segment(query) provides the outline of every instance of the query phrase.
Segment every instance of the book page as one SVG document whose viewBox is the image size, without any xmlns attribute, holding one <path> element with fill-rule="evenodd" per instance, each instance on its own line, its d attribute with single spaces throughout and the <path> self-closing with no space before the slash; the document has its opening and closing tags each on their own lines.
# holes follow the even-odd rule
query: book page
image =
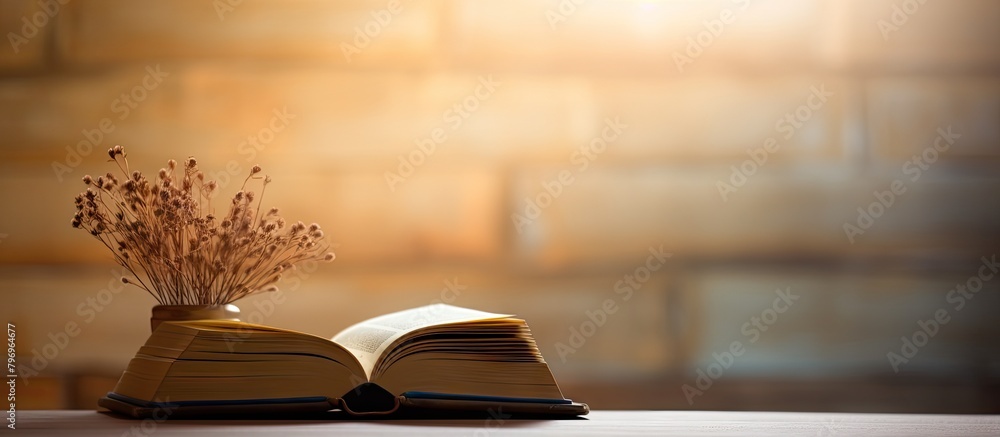
<svg viewBox="0 0 1000 437">
<path fill-rule="evenodd" d="M 443 304 L 434 304 L 379 316 L 356 324 L 340 332 L 332 340 L 354 354 L 364 369 L 366 376 L 370 379 L 374 367 L 379 358 L 394 341 L 411 332 L 431 326 L 511 317 L 508 315 L 491 313 Z"/>
</svg>

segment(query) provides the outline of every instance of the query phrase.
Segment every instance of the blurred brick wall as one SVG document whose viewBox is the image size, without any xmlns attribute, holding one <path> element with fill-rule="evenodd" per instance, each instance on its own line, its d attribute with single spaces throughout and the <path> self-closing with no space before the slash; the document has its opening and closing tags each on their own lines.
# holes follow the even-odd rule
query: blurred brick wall
<svg viewBox="0 0 1000 437">
<path fill-rule="evenodd" d="M 18 324 L 20 358 L 29 361 L 72 321 L 81 331 L 38 371 L 76 384 L 47 405 L 86 405 L 79 391 L 104 386 L 88 374 L 114 378 L 144 339 L 151 299 L 136 290 L 103 291 L 114 278 L 109 257 L 98 243 L 68 225 L 80 176 L 110 171 L 103 151 L 115 144 L 126 145 L 132 166 L 153 173 L 169 159 L 192 155 L 232 193 L 251 165 L 260 163 L 274 179 L 265 198 L 289 219 L 320 222 L 337 245 L 338 260 L 285 285 L 283 294 L 246 299 L 239 306 L 262 322 L 327 335 L 368 316 L 443 299 L 459 305 L 516 313 L 527 318 L 564 389 L 597 407 L 794 408 L 979 411 L 997 408 L 1000 353 L 996 343 L 1000 280 L 987 282 L 962 311 L 946 300 L 950 289 L 976 275 L 981 257 L 995 255 L 1000 241 L 1000 50 L 1000 3 L 986 0 L 917 1 L 706 1 L 473 2 L 173 1 L 0 1 L 0 26 L 9 44 L 0 49 L 0 257 L 0 316 Z M 811 390 L 775 392 L 774 379 L 842 386 L 845 379 L 884 384 L 958 384 L 939 398 L 892 390 L 873 404 L 862 390 L 841 390 L 834 402 Z M 886 357 L 942 307 L 953 317 L 897 374 Z M 682 390 L 737 340 L 747 349 L 705 393 L 688 402 Z M 743 325 L 772 307 L 776 289 L 789 290 L 800 298 L 752 342 Z M 844 233 L 896 180 L 905 191 L 861 235 Z M 609 298 L 617 310 L 580 346 L 571 338 Z M 631 281 L 659 248 L 673 255 L 628 295 L 617 281 Z M 962 135 L 930 162 L 907 162 L 927 153 L 947 129 Z M 623 400 L 611 387 L 640 394 Z M 441 291 L 457 281 L 459 293 Z"/>
</svg>

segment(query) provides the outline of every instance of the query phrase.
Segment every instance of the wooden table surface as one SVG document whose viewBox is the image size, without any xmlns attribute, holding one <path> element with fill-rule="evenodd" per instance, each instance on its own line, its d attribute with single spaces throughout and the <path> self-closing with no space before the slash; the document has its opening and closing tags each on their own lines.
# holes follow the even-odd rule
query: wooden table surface
<svg viewBox="0 0 1000 437">
<path fill-rule="evenodd" d="M 843 436 L 866 435 L 906 436 L 929 435 L 969 435 L 1000 436 L 1000 415 L 930 415 L 762 412 L 654 411 L 594 411 L 583 420 L 490 420 L 276 420 L 146 421 L 125 419 L 92 411 L 71 410 L 67 411 L 21 411 L 17 413 L 16 430 L 8 435 L 41 436 L 147 436 L 208 435 L 271 436 L 385 435 L 482 436 L 564 435 L 571 436 L 611 435 L 772 435 Z"/>
</svg>

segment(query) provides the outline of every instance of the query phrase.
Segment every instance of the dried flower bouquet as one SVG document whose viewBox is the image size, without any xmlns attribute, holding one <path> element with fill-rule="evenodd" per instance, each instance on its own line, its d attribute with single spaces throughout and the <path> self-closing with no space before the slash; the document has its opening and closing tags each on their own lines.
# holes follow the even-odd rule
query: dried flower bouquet
<svg viewBox="0 0 1000 437">
<path fill-rule="evenodd" d="M 307 226 L 300 221 L 288 226 L 275 207 L 262 213 L 261 206 L 264 191 L 271 178 L 259 175 L 262 169 L 255 165 L 231 201 L 228 213 L 220 218 L 213 214 L 211 202 L 218 187 L 216 181 L 206 180 L 193 157 L 187 159 L 181 170 L 173 159 L 151 181 L 138 171 L 130 171 L 124 148 L 116 145 L 107 152 L 123 175 L 124 182 L 110 172 L 95 179 L 88 175 L 82 178 L 88 189 L 75 198 L 76 212 L 72 220 L 72 226 L 86 230 L 112 251 L 117 262 L 134 276 L 122 281 L 146 290 L 162 305 L 223 305 L 259 292 L 275 291 L 282 273 L 307 260 L 333 261 L 334 257 L 324 242 L 324 234 L 317 223 Z M 251 181 L 262 181 L 260 197 L 246 188 Z"/>
</svg>

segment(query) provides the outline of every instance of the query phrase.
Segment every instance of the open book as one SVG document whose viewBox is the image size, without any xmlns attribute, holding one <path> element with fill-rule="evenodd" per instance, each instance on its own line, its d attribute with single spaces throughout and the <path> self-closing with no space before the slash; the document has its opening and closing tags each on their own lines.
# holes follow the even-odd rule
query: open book
<svg viewBox="0 0 1000 437">
<path fill-rule="evenodd" d="M 441 304 L 436 304 L 381 316 L 353 325 L 334 336 L 332 340 L 290 330 L 233 321 L 212 321 L 162 322 L 131 361 L 114 390 L 98 403 L 103 407 L 135 417 L 151 417 L 168 410 L 171 418 L 259 412 L 306 412 L 339 409 L 352 414 L 389 414 L 399 409 L 480 410 L 502 408 L 503 412 L 578 415 L 588 413 L 588 406 L 565 399 L 538 350 L 525 321 L 507 315 L 490 313 Z"/>
</svg>

